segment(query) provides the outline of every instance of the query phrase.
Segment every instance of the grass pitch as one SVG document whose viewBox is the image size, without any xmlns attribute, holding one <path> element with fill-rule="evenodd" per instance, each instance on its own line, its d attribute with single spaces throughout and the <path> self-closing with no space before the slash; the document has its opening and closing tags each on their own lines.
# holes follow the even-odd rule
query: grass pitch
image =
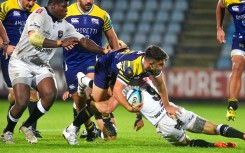
<svg viewBox="0 0 245 153">
<path fill-rule="evenodd" d="M 96 142 L 88 143 L 83 139 L 79 139 L 79 146 L 69 146 L 62 136 L 62 130 L 72 122 L 72 102 L 63 102 L 57 101 L 48 113 L 38 120 L 38 129 L 45 138 L 39 139 L 38 144 L 33 145 L 27 143 L 23 135 L 17 131 L 23 121 L 27 118 L 28 112 L 26 111 L 16 126 L 14 135 L 15 143 L 14 145 L 7 145 L 0 141 L 0 153 L 12 153 L 16 152 L 21 153 L 75 153 L 79 152 L 84 153 L 158 153 L 162 153 L 166 152 L 171 153 L 205 153 L 209 152 L 224 153 L 243 153 L 245 149 L 245 141 L 238 139 L 225 138 L 221 136 L 211 136 L 200 134 L 196 134 L 188 133 L 188 136 L 193 139 L 203 139 L 214 142 L 217 141 L 225 141 L 223 142 L 233 141 L 237 143 L 238 147 L 234 149 L 212 148 L 201 148 L 179 147 L 175 147 L 169 144 L 166 140 L 162 138 L 155 132 L 155 128 L 145 120 L 145 126 L 140 131 L 136 132 L 133 130 L 133 126 L 135 118 L 135 114 L 128 112 L 121 107 L 118 108 L 114 113 L 117 121 L 118 133 L 118 139 L 114 141 L 105 141 L 101 139 L 96 139 Z M 177 103 L 185 108 L 191 110 L 199 115 L 216 123 L 223 123 L 228 124 L 240 130 L 245 131 L 245 124 L 244 120 L 245 114 L 245 106 L 240 105 L 237 115 L 237 121 L 226 121 L 224 117 L 226 108 L 226 104 L 221 105 L 209 104 L 197 103 Z M 0 130 L 2 131 L 6 125 L 6 117 L 8 106 L 8 102 L 1 100 L 0 105 Z M 81 130 L 82 131 L 84 129 L 84 125 Z"/>
</svg>

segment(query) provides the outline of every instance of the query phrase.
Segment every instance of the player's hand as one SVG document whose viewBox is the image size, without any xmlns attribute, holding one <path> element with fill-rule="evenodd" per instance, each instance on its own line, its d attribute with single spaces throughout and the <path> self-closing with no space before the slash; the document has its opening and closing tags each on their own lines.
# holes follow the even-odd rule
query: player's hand
<svg viewBox="0 0 245 153">
<path fill-rule="evenodd" d="M 2 47 L 5 53 L 10 56 L 13 52 L 15 48 L 15 46 L 11 45 L 3 45 L 3 47 Z"/>
<path fill-rule="evenodd" d="M 63 93 L 62 100 L 65 101 L 66 101 L 66 98 L 67 100 L 70 96 L 71 98 L 71 96 L 68 91 L 66 91 Z"/>
<path fill-rule="evenodd" d="M 138 112 L 142 109 L 143 105 L 143 103 L 137 103 L 139 104 L 136 104 L 130 108 L 132 109 L 128 111 L 132 112 Z"/>
<path fill-rule="evenodd" d="M 67 50 L 69 50 L 73 48 L 74 46 L 74 45 L 78 44 L 79 40 L 77 38 L 73 37 L 67 37 L 69 38 L 65 38 L 62 42 L 62 47 L 63 47 Z"/>
<path fill-rule="evenodd" d="M 169 106 L 165 107 L 165 108 L 167 112 L 167 115 L 172 118 L 174 115 L 177 119 L 177 114 L 175 113 L 179 112 L 177 113 L 181 113 L 179 109 L 179 108 L 172 106 Z"/>
<path fill-rule="evenodd" d="M 224 33 L 223 29 L 218 29 L 217 32 L 217 38 L 218 42 L 223 44 L 226 43 L 225 35 L 225 31 Z"/>
<path fill-rule="evenodd" d="M 136 120 L 134 124 L 134 129 L 137 131 L 141 129 L 144 125 L 144 121 L 142 119 L 142 114 L 141 113 L 137 113 L 136 115 L 136 117 L 137 115 Z"/>
<path fill-rule="evenodd" d="M 110 49 L 104 49 L 103 52 L 104 54 L 108 54 L 109 53 L 113 51 Z"/>
</svg>

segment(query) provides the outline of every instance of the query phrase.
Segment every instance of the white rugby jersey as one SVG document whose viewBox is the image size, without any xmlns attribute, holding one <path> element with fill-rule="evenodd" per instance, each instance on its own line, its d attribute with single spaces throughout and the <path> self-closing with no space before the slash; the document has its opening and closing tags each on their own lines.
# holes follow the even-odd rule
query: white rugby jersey
<svg viewBox="0 0 245 153">
<path fill-rule="evenodd" d="M 143 107 L 142 107 L 141 111 L 140 111 L 143 115 L 149 122 L 155 126 L 164 115 L 166 115 L 166 111 L 163 104 L 159 94 L 157 90 L 150 79 L 149 78 L 145 78 L 143 79 L 147 82 L 142 86 L 140 87 L 142 98 Z M 129 89 L 137 88 L 139 87 L 131 86 L 127 86 L 125 90 L 128 91 L 129 91 Z"/>
<path fill-rule="evenodd" d="M 19 42 L 18 43 L 12 55 L 12 57 L 23 60 L 24 61 L 30 64 L 39 65 L 45 65 L 49 63 L 49 61 L 53 56 L 57 48 L 43 48 L 34 46 L 30 44 L 28 36 L 28 32 L 32 30 L 33 30 L 44 36 L 45 38 L 53 40 L 63 40 L 64 38 L 71 37 L 75 37 L 79 39 L 79 40 L 84 37 L 82 34 L 78 33 L 74 27 L 65 20 L 64 19 L 57 21 L 53 22 L 52 18 L 51 17 L 47 12 L 47 10 L 43 7 L 41 7 L 33 12 L 28 18 L 24 29 Z"/>
</svg>

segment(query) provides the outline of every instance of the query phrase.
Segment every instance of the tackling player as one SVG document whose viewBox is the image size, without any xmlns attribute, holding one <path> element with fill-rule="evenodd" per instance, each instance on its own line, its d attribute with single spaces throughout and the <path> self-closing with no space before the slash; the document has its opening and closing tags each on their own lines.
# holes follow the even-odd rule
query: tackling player
<svg viewBox="0 0 245 153">
<path fill-rule="evenodd" d="M 102 34 L 104 33 L 112 49 L 118 49 L 119 47 L 118 43 L 117 36 L 114 30 L 109 16 L 107 12 L 103 10 L 94 4 L 94 0 L 79 0 L 68 7 L 68 11 L 67 13 L 66 20 L 74 26 L 78 32 L 84 35 L 85 37 L 90 39 L 100 46 L 102 46 Z M 89 78 L 94 79 L 94 64 L 95 66 L 97 56 L 101 56 L 101 54 L 92 53 L 81 47 L 77 45 L 68 53 L 65 49 L 63 52 L 64 61 L 63 62 L 63 67 L 67 84 L 68 90 L 72 97 L 76 107 L 74 118 L 80 110 L 86 105 L 87 96 L 82 89 L 78 89 L 78 83 L 76 75 L 78 72 L 82 72 Z M 88 120 L 85 125 L 88 132 L 87 141 L 94 141 L 95 138 L 97 134 L 93 132 L 95 128 L 95 124 Z M 103 122 L 98 121 L 100 129 L 103 129 Z M 102 119 L 101 113 L 95 116 L 96 119 Z M 112 132 L 115 134 L 110 137 L 116 137 L 116 132 Z M 115 127 L 112 124 L 111 127 Z"/>
</svg>

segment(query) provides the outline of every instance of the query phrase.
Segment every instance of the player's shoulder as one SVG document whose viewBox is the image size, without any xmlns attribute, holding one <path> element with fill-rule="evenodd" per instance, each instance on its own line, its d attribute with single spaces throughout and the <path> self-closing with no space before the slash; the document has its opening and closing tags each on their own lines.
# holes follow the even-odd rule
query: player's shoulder
<svg viewBox="0 0 245 153">
<path fill-rule="evenodd" d="M 68 6 L 67 11 L 68 9 L 66 18 L 70 16 L 82 15 L 81 14 L 81 13 L 78 8 L 77 3 L 78 2 L 73 3 L 72 4 Z"/>
<path fill-rule="evenodd" d="M 40 5 L 36 4 L 35 4 L 30 11 L 31 12 L 33 12 L 39 8 L 40 8 Z"/>
<path fill-rule="evenodd" d="M 105 19 L 107 16 L 108 18 L 108 13 L 104 10 L 95 4 L 93 4 L 93 7 L 90 13 L 89 14 L 89 15 L 94 16 L 96 16 L 100 18 Z"/>
<path fill-rule="evenodd" d="M 1 10 L 6 12 L 6 13 L 11 10 L 14 9 L 21 9 L 19 5 L 17 0 L 8 0 L 2 3 L 1 4 Z"/>
<path fill-rule="evenodd" d="M 232 4 L 241 4 L 242 3 L 241 0 L 222 0 L 224 6 L 227 7 Z"/>
</svg>

